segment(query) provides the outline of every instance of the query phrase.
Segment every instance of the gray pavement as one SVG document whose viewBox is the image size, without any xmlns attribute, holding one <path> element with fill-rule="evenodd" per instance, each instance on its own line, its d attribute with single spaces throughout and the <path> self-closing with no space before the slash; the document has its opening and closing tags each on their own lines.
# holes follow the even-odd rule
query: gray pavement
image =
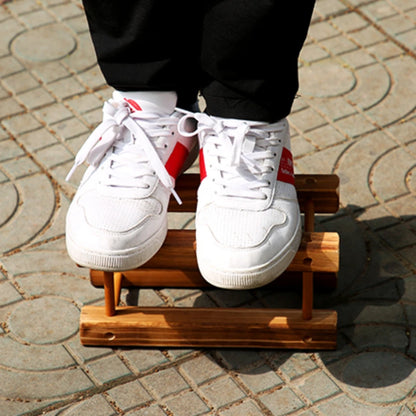
<svg viewBox="0 0 416 416">
<path fill-rule="evenodd" d="M 319 228 L 341 233 L 341 266 L 337 291 L 316 294 L 316 307 L 334 308 L 339 312 L 338 350 L 311 352 L 254 350 L 115 349 L 82 347 L 79 341 L 78 324 L 80 309 L 84 304 L 103 304 L 103 292 L 90 286 L 86 270 L 77 268 L 67 256 L 64 241 L 64 216 L 82 173 L 78 172 L 69 184 L 64 180 L 77 150 L 100 119 L 102 103 L 111 93 L 97 67 L 80 0 L 13 0 L 0 5 L 0 393 L 0 415 L 63 415 L 194 416 L 198 415 L 243 416 L 273 415 L 278 416 L 409 416 L 416 413 L 416 203 L 416 60 L 416 4 L 414 0 L 319 0 L 300 63 L 300 89 L 290 119 L 297 173 L 337 173 L 341 179 L 341 211 L 333 216 L 319 217 Z M 299 293 L 198 291 L 165 289 L 140 291 L 140 305 L 251 305 L 298 305 Z M 192 227 L 192 218 L 175 218 L 181 226 Z"/>
</svg>

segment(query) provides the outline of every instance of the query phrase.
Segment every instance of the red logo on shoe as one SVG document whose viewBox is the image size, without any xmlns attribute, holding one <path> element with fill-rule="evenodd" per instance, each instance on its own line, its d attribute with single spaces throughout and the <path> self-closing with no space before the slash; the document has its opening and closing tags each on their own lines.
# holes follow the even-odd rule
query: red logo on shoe
<svg viewBox="0 0 416 416">
<path fill-rule="evenodd" d="M 138 111 L 142 111 L 142 109 L 139 105 L 138 103 L 131 99 L 126 99 L 125 97 L 125 101 L 129 104 L 132 109 Z"/>
<path fill-rule="evenodd" d="M 278 174 L 277 176 L 277 180 L 290 184 L 295 185 L 294 167 L 292 155 L 290 151 L 287 148 L 283 147 L 280 162 Z"/>
</svg>

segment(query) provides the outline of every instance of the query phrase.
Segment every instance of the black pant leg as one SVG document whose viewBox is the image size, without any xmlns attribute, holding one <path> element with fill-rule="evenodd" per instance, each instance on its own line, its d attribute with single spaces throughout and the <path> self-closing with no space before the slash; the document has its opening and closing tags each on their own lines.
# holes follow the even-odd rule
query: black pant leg
<svg viewBox="0 0 416 416">
<path fill-rule="evenodd" d="M 203 95 L 207 103 L 207 111 L 212 115 L 226 117 L 274 122 L 289 114 L 298 86 L 298 56 L 307 34 L 314 5 L 314 0 L 290 0 L 286 1 L 268 0 L 206 0 L 201 48 L 202 69 L 207 73 L 209 81 L 203 89 Z"/>
<path fill-rule="evenodd" d="M 83 0 L 85 10 L 99 66 L 108 84 L 116 89 L 123 91 L 177 91 L 179 98 L 178 105 L 186 106 L 194 102 L 199 88 L 200 71 L 199 58 L 201 10 L 200 1 L 188 0 L 169 1 L 165 0 L 125 0 L 121 1 L 107 0 Z"/>
</svg>

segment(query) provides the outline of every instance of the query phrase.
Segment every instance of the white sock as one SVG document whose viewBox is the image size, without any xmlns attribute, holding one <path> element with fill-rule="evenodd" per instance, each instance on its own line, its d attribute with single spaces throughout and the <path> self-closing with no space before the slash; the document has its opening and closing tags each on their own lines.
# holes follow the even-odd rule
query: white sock
<svg viewBox="0 0 416 416">
<path fill-rule="evenodd" d="M 132 100 L 137 103 L 141 110 L 146 111 L 154 111 L 156 110 L 163 113 L 170 114 L 174 111 L 177 101 L 177 96 L 176 92 L 172 91 L 134 91 L 130 92 L 118 91 L 114 91 L 114 97 L 119 99 L 123 99 Z"/>
</svg>

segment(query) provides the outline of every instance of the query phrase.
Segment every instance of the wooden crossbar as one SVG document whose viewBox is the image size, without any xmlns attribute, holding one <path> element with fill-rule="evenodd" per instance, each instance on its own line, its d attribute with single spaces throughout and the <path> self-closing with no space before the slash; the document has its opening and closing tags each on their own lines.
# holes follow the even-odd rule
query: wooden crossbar
<svg viewBox="0 0 416 416">
<path fill-rule="evenodd" d="M 315 310 L 312 320 L 305 321 L 300 311 L 291 309 L 214 308 L 158 308 L 118 307 L 116 316 L 106 317 L 103 306 L 87 306 L 82 309 L 80 333 L 83 343 L 90 345 L 125 346 L 196 347 L 274 348 L 329 349 L 335 348 L 334 328 L 337 320 L 335 311 Z"/>
<path fill-rule="evenodd" d="M 194 230 L 169 230 L 166 241 L 158 253 L 148 262 L 140 268 L 122 272 L 122 287 L 136 286 L 141 287 L 205 287 L 210 285 L 202 277 L 199 272 L 194 249 L 195 235 Z M 320 233 L 304 233 L 301 245 L 291 264 L 288 268 L 287 272 L 319 272 L 336 274 L 339 268 L 339 234 L 330 232 Z M 90 275 L 92 284 L 97 287 L 104 286 L 104 271 L 91 270 Z"/>
<path fill-rule="evenodd" d="M 90 270 L 91 281 L 94 286 L 104 286 L 105 296 L 105 306 L 85 306 L 81 312 L 80 330 L 81 342 L 86 345 L 128 346 L 231 347 L 319 349 L 336 349 L 336 337 L 337 315 L 335 311 L 313 309 L 313 285 L 317 283 L 332 289 L 336 283 L 336 275 L 339 268 L 339 237 L 336 232 L 314 232 L 314 213 L 335 213 L 339 208 L 339 178 L 335 175 L 296 175 L 295 181 L 300 207 L 304 215 L 304 232 L 299 250 L 285 273 L 273 282 L 272 286 L 285 282 L 302 282 L 302 309 L 232 308 L 214 308 L 118 307 L 121 287 L 135 286 L 142 287 L 205 287 L 210 285 L 199 274 L 195 253 L 195 232 L 191 230 L 169 230 L 165 243 L 160 250 L 149 262 L 137 269 L 115 273 Z M 177 182 L 177 191 L 183 202 L 182 206 L 173 201 L 168 209 L 173 212 L 194 212 L 196 208 L 197 190 L 199 183 L 199 174 L 185 174 Z"/>
<path fill-rule="evenodd" d="M 337 175 L 303 175 L 295 175 L 295 184 L 298 196 L 299 203 L 301 211 L 305 213 L 307 201 L 313 200 L 315 212 L 324 213 L 334 213 L 338 211 L 339 207 L 339 179 Z M 176 189 L 183 203 L 180 205 L 172 198 L 169 206 L 169 212 L 196 212 L 197 191 L 200 181 L 199 174 L 185 174 L 178 178 L 177 182 Z"/>
</svg>

